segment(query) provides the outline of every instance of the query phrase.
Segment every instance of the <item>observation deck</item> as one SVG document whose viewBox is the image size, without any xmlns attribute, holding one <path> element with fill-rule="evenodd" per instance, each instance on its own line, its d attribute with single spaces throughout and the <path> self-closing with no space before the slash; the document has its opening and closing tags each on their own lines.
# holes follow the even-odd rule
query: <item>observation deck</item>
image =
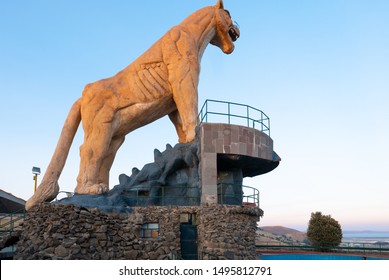
<svg viewBox="0 0 389 280">
<path fill-rule="evenodd" d="M 202 203 L 220 203 L 231 200 L 232 204 L 239 204 L 242 200 L 242 183 L 244 177 L 252 177 L 264 174 L 273 170 L 278 166 L 281 159 L 273 149 L 273 141 L 270 136 L 270 118 L 262 111 L 250 106 L 242 104 L 230 102 L 211 100 L 206 100 L 200 111 L 199 116 L 200 124 L 199 128 L 200 148 L 200 165 L 202 193 Z"/>
</svg>

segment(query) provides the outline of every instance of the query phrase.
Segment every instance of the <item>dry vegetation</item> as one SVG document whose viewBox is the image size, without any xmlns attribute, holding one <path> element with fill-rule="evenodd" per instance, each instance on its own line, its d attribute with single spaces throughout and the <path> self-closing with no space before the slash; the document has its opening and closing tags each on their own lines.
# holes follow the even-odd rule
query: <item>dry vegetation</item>
<svg viewBox="0 0 389 280">
<path fill-rule="evenodd" d="M 305 233 L 292 229 L 280 226 L 273 226 L 271 227 L 262 227 L 257 229 L 256 242 L 257 245 L 292 245 L 304 244 L 307 238 Z"/>
</svg>

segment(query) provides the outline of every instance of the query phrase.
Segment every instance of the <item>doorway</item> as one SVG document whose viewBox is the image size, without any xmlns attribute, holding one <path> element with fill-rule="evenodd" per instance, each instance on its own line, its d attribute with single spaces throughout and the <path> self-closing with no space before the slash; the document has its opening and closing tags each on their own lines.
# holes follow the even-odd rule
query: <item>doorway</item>
<svg viewBox="0 0 389 280">
<path fill-rule="evenodd" d="M 181 219 L 180 229 L 181 251 L 181 258 L 185 260 L 198 260 L 198 236 L 196 220 L 194 214 L 181 214 L 180 221 Z"/>
</svg>

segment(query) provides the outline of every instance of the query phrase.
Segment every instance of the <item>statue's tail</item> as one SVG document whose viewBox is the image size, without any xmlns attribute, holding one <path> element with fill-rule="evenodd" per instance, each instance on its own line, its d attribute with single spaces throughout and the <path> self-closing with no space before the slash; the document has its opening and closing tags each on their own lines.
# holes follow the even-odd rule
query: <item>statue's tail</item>
<svg viewBox="0 0 389 280">
<path fill-rule="evenodd" d="M 48 202 L 52 200 L 57 196 L 59 189 L 58 181 L 65 164 L 70 148 L 79 125 L 81 121 L 81 98 L 75 102 L 71 108 L 64 125 L 59 139 L 54 153 L 43 178 L 41 183 L 32 197 L 26 202 L 25 207 L 27 211 L 34 206 L 43 202 Z"/>
</svg>

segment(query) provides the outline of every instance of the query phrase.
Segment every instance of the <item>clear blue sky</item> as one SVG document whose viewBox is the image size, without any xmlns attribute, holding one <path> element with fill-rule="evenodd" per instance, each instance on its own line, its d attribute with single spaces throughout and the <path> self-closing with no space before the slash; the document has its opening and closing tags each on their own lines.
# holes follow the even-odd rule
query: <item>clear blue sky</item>
<svg viewBox="0 0 389 280">
<path fill-rule="evenodd" d="M 228 56 L 213 46 L 208 47 L 203 57 L 199 91 L 200 106 L 207 99 L 218 99 L 248 104 L 262 110 L 270 116 L 275 149 L 282 159 L 280 166 L 269 174 L 245 180 L 245 184 L 257 187 L 261 192 L 261 206 L 266 214 L 259 225 L 283 225 L 305 230 L 312 211 L 319 211 L 331 215 L 341 223 L 344 229 L 356 229 L 389 230 L 389 0 L 331 0 L 321 1 L 263 0 L 249 1 L 225 0 L 225 5 L 240 26 L 242 36 L 236 43 L 235 52 Z M 217 0 L 118 1 L 64 1 L 8 1 L 0 0 L 0 128 L 0 188 L 27 200 L 33 193 L 32 166 L 39 166 L 44 172 L 50 160 L 70 106 L 80 96 L 85 84 L 113 75 L 130 63 L 170 28 L 179 23 L 192 12 L 205 6 L 214 5 Z M 166 143 L 175 144 L 177 139 L 173 125 L 166 117 L 128 135 L 111 171 L 111 187 L 118 183 L 118 174 L 131 172 L 132 167 L 141 167 L 152 160 L 154 148 L 164 149 Z M 74 190 L 79 162 L 79 148 L 83 136 L 81 128 L 74 142 L 60 181 L 61 190 Z"/>
</svg>

